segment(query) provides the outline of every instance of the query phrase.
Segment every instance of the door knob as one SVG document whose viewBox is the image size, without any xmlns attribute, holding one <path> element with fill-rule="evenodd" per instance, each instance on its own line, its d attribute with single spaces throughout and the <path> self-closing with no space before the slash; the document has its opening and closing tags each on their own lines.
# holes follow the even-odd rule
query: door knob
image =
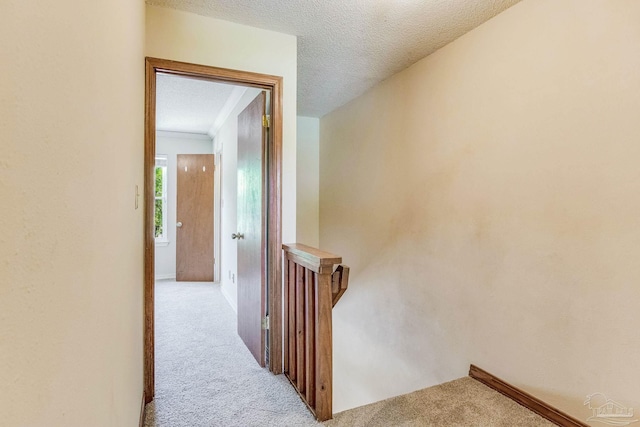
<svg viewBox="0 0 640 427">
<path fill-rule="evenodd" d="M 176 225 L 177 228 L 181 228 L 183 224 L 181 223 L 183 222 L 177 222 Z"/>
<path fill-rule="evenodd" d="M 244 237 L 244 235 L 240 233 L 233 233 L 232 235 L 232 239 L 243 239 Z"/>
</svg>

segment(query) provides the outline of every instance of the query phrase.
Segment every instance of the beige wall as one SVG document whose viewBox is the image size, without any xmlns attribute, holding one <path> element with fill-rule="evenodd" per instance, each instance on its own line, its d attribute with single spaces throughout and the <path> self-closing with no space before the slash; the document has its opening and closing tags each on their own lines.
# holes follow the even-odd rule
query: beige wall
<svg viewBox="0 0 640 427">
<path fill-rule="evenodd" d="M 296 231 L 296 97 L 297 41 L 295 36 L 268 31 L 171 9 L 153 6 L 146 6 L 146 56 L 175 60 L 232 69 L 282 76 L 283 80 L 283 199 L 282 207 L 283 219 L 283 241 L 295 241 Z"/>
<path fill-rule="evenodd" d="M 472 362 L 583 420 L 591 414 L 582 404 L 587 394 L 601 392 L 627 406 L 640 407 L 640 261 L 640 118 L 640 1 L 525 0 L 405 71 L 399 73 L 321 120 L 321 247 L 341 255 L 352 268 L 350 288 L 334 310 L 336 411 L 464 376 Z"/>
<path fill-rule="evenodd" d="M 137 425 L 142 394 L 143 250 L 142 243 L 143 211 L 134 207 L 135 186 L 143 183 L 144 6 L 142 2 L 119 0 L 104 2 L 31 2 L 3 0 L 0 5 L 0 114 L 0 197 L 2 204 L 0 230 L 0 424 L 7 426 L 109 426 L 116 427 Z"/>
<path fill-rule="evenodd" d="M 315 247 L 319 245 L 319 118 L 298 116 L 297 121 L 297 242 L 306 244 Z"/>
</svg>

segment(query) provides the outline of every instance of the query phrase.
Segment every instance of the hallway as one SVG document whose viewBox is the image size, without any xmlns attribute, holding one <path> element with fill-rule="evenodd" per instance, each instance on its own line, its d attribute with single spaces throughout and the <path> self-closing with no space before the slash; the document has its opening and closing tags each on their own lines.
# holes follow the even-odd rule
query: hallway
<svg viewBox="0 0 640 427">
<path fill-rule="evenodd" d="M 276 426 L 319 426 L 283 375 L 275 376 L 258 365 L 236 333 L 236 315 L 222 294 L 219 285 L 205 282 L 179 282 L 163 280 L 156 282 L 156 397 L 146 408 L 145 427 Z"/>
</svg>

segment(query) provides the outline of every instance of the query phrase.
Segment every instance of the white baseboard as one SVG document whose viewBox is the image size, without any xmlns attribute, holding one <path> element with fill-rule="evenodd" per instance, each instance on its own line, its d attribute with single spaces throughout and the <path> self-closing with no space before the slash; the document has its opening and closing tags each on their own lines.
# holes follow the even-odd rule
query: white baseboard
<svg viewBox="0 0 640 427">
<path fill-rule="evenodd" d="M 228 292 L 226 288 L 226 287 L 221 285 L 221 287 L 220 288 L 223 295 L 233 310 L 237 313 L 237 306 L 234 302 L 232 298 Z"/>
</svg>

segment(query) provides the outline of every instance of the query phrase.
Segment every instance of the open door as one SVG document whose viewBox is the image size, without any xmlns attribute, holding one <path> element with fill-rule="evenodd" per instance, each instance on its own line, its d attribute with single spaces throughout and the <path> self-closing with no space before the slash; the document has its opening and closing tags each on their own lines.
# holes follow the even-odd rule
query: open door
<svg viewBox="0 0 640 427">
<path fill-rule="evenodd" d="M 264 234 L 266 219 L 266 202 L 264 186 L 267 180 L 265 164 L 266 152 L 265 140 L 267 129 L 263 124 L 266 105 L 266 94 L 262 91 L 245 109 L 238 117 L 237 200 L 237 232 L 234 236 L 237 240 L 237 299 L 238 333 L 260 366 L 265 366 L 265 331 L 262 327 L 262 320 L 265 316 L 265 285 L 263 272 L 266 267 L 266 255 L 263 242 L 266 238 Z"/>
<path fill-rule="evenodd" d="M 214 261 L 213 218 L 214 166 L 214 154 L 178 154 L 177 159 L 177 179 L 176 268 L 176 281 L 213 281 Z"/>
<path fill-rule="evenodd" d="M 268 167 L 262 166 L 262 173 L 268 173 L 268 179 L 264 176 L 262 191 L 263 208 L 269 212 L 268 216 L 263 216 L 264 250 L 268 255 L 261 254 L 260 263 L 265 278 L 261 286 L 267 286 L 268 294 L 267 301 L 270 320 L 269 328 L 272 333 L 268 338 L 269 355 L 265 356 L 265 337 L 259 332 L 261 349 L 256 352 L 258 359 L 268 359 L 270 372 L 281 374 L 283 368 L 282 349 L 282 168 L 282 130 L 283 108 L 282 77 L 244 71 L 232 70 L 171 60 L 147 57 L 145 61 L 145 111 L 144 168 L 145 172 L 144 195 L 145 226 L 144 241 L 144 332 L 143 340 L 144 350 L 144 399 L 146 403 L 152 401 L 155 394 L 155 353 L 154 344 L 155 320 L 154 299 L 155 275 L 154 271 L 155 239 L 154 205 L 155 201 L 155 165 L 156 109 L 156 77 L 158 73 L 163 73 L 251 86 L 265 90 L 269 92 L 271 118 L 266 141 L 267 147 L 261 152 L 269 154 L 261 159 Z M 258 317 L 259 321 L 254 324 L 260 324 L 261 316 L 265 311 L 264 304 L 265 295 L 261 291 Z M 239 312 L 243 313 L 245 296 L 241 296 Z M 266 259 L 268 268 L 262 266 Z M 245 286 L 240 286 L 242 292 Z"/>
</svg>

